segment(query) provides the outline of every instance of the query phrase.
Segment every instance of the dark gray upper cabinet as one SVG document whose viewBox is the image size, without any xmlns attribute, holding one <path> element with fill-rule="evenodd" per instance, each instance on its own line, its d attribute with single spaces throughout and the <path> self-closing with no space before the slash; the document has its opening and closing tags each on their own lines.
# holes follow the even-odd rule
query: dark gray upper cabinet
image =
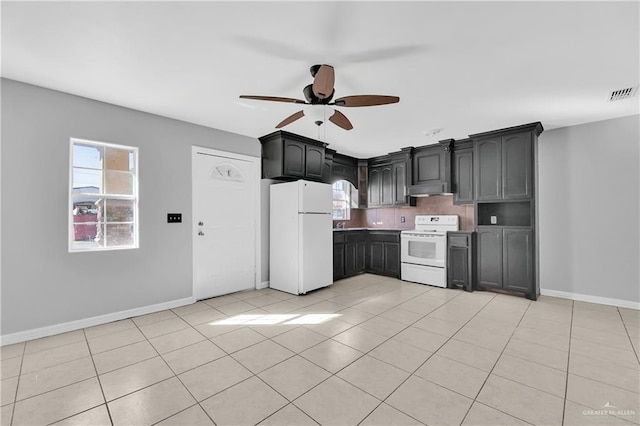
<svg viewBox="0 0 640 426">
<path fill-rule="evenodd" d="M 472 141 L 468 140 L 467 142 L 456 142 L 452 158 L 452 189 L 454 194 L 453 201 L 454 204 L 473 204 L 474 198 L 474 164 L 473 160 L 474 156 L 474 151 Z"/>
<path fill-rule="evenodd" d="M 473 135 L 471 137 L 474 141 L 475 146 L 474 155 L 475 200 L 480 201 L 530 199 L 534 197 L 534 179 L 533 158 L 534 142 L 542 130 L 542 126 L 539 122 L 521 126 Z"/>
<path fill-rule="evenodd" d="M 368 207 L 384 207 L 393 206 L 394 202 L 394 185 L 393 172 L 391 164 L 383 164 L 385 165 L 370 166 L 368 172 L 369 179 L 368 194 Z"/>
<path fill-rule="evenodd" d="M 475 166 L 476 174 L 475 178 L 476 190 L 476 200 L 493 200 L 502 199 L 502 161 L 501 157 L 502 153 L 500 137 L 495 139 L 483 140 L 477 142 L 475 148 Z"/>
<path fill-rule="evenodd" d="M 381 206 L 381 168 L 370 167 L 368 171 L 368 206 L 372 207 Z"/>
<path fill-rule="evenodd" d="M 327 165 L 325 161 L 325 148 L 327 144 L 298 135 L 282 131 L 277 131 L 259 138 L 262 145 L 262 177 L 273 179 L 305 179 L 317 181 L 327 181 Z"/>
<path fill-rule="evenodd" d="M 447 139 L 440 142 L 436 145 L 425 146 L 416 148 L 412 150 L 412 180 L 409 189 L 409 195 L 416 196 L 423 195 L 451 193 L 451 149 L 453 145 L 453 139 Z"/>
<path fill-rule="evenodd" d="M 533 157 L 531 132 L 510 135 L 502 137 L 502 195 L 504 199 L 528 199 L 533 197 L 533 182 L 532 163 Z"/>
<path fill-rule="evenodd" d="M 339 180 L 345 180 L 353 184 L 356 189 L 359 188 L 358 158 L 356 158 L 333 152 L 332 163 L 331 182 L 335 182 Z M 326 152 L 331 151 L 327 149 Z"/>
<path fill-rule="evenodd" d="M 368 207 L 379 207 L 402 206 L 410 205 L 415 206 L 415 199 L 408 196 L 407 188 L 409 187 L 411 172 L 411 154 L 412 148 L 406 148 L 398 152 L 390 154 L 385 156 L 368 159 Z"/>
<path fill-rule="evenodd" d="M 283 174 L 289 176 L 303 178 L 305 177 L 305 171 L 306 165 L 305 163 L 306 145 L 297 141 L 289 140 L 284 139 L 283 142 L 284 153 L 283 158 Z"/>
<path fill-rule="evenodd" d="M 333 179 L 333 158 L 337 151 L 325 148 L 325 155 L 322 172 L 322 182 L 328 183 L 332 183 Z"/>
<path fill-rule="evenodd" d="M 383 206 L 392 206 L 394 203 L 394 193 L 393 189 L 394 185 L 394 178 L 392 169 L 392 165 L 380 167 L 381 184 L 380 205 Z"/>
<path fill-rule="evenodd" d="M 406 204 L 407 196 L 408 195 L 407 188 L 407 163 L 403 161 L 403 162 L 392 163 L 393 199 L 393 205 L 401 205 Z"/>
</svg>

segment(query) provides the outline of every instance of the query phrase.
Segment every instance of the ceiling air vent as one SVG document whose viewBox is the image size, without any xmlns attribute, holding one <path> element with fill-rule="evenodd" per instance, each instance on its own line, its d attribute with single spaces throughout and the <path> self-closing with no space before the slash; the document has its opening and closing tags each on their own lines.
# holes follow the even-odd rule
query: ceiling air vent
<svg viewBox="0 0 640 426">
<path fill-rule="evenodd" d="M 636 87 L 632 87 L 616 90 L 611 92 L 609 96 L 609 102 L 614 101 L 621 100 L 633 97 L 637 93 L 638 87 L 639 86 L 634 86 Z"/>
</svg>

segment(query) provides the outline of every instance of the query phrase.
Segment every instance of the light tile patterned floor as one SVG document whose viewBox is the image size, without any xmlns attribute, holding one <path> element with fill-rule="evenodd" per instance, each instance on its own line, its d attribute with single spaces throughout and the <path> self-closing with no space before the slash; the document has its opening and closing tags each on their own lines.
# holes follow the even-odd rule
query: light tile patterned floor
<svg viewBox="0 0 640 426">
<path fill-rule="evenodd" d="M 0 366 L 2 377 L 0 417 L 1 425 L 37 425 L 42 424 L 113 425 L 319 425 L 517 425 L 640 424 L 640 311 L 544 297 L 535 302 L 513 296 L 435 288 L 372 275 L 362 275 L 337 282 L 333 286 L 299 297 L 269 289 L 246 292 L 206 300 L 187 306 L 1 348 Z"/>
</svg>

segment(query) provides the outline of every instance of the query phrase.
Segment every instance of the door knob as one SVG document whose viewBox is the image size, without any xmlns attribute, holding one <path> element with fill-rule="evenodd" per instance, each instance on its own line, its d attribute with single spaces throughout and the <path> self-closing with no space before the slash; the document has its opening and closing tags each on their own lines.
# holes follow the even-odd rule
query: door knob
<svg viewBox="0 0 640 426">
<path fill-rule="evenodd" d="M 203 226 L 204 224 L 201 220 L 199 223 L 198 221 L 198 226 Z"/>
<path fill-rule="evenodd" d="M 199 231 L 198 234 L 200 236 L 204 236 L 205 235 L 203 231 Z"/>
</svg>

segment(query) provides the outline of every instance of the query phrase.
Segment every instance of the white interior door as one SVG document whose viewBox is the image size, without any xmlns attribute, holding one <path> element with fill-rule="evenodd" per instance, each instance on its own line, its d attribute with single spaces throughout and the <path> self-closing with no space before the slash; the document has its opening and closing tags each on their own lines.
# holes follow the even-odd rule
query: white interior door
<svg viewBox="0 0 640 426">
<path fill-rule="evenodd" d="M 192 167 L 193 191 L 193 294 L 196 299 L 203 299 L 248 289 L 255 288 L 258 262 L 259 233 L 258 224 L 259 194 L 259 159 L 235 154 L 193 147 Z"/>
</svg>

